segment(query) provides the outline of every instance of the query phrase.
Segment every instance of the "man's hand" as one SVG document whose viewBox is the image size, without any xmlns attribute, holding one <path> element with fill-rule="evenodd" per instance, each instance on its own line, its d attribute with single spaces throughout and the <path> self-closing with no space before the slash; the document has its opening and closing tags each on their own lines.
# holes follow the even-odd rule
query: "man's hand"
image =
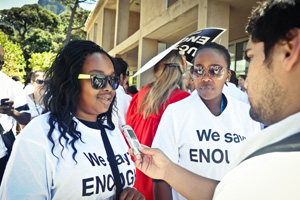
<svg viewBox="0 0 300 200">
<path fill-rule="evenodd" d="M 12 116 L 14 113 L 14 105 L 13 107 L 14 102 L 11 100 L 6 101 L 4 102 L 9 104 L 7 105 L 1 105 L 0 108 L 0 112 L 1 114 L 5 114 L 9 116 Z"/>
<path fill-rule="evenodd" d="M 143 145 L 143 147 L 139 149 L 142 154 L 140 155 L 135 156 L 135 166 L 145 174 L 150 177 L 156 179 L 164 179 L 166 175 L 168 168 L 175 164 L 159 149 L 151 148 Z M 130 155 L 134 156 L 133 152 L 130 148 L 129 151 Z"/>
<path fill-rule="evenodd" d="M 125 188 L 122 192 L 120 196 L 120 200 L 145 200 L 145 198 L 139 191 L 134 188 L 126 187 L 128 188 Z"/>
</svg>

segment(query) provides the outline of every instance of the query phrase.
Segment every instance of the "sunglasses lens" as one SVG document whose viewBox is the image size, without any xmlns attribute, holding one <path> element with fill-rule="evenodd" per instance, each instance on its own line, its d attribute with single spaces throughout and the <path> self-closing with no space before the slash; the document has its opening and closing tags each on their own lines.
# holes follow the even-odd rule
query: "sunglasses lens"
<svg viewBox="0 0 300 200">
<path fill-rule="evenodd" d="M 5 63 L 4 62 L 3 60 L 0 60 L 0 64 L 1 66 Z"/>
<path fill-rule="evenodd" d="M 224 74 L 224 68 L 221 66 L 210 66 L 207 73 L 208 73 L 210 78 L 212 79 L 219 80 L 223 78 Z M 206 71 L 204 67 L 200 66 L 194 66 L 194 69 L 192 70 L 192 74 L 194 77 L 195 78 L 203 78 L 205 75 Z"/>
<path fill-rule="evenodd" d="M 114 90 L 116 90 L 118 88 L 120 79 L 119 78 L 118 76 L 109 77 L 102 75 L 97 75 L 92 77 L 92 87 L 97 90 L 102 89 L 106 86 L 106 85 L 108 81 L 112 88 Z"/>
<path fill-rule="evenodd" d="M 219 80 L 223 78 L 224 72 L 224 70 L 222 66 L 211 66 L 209 70 L 209 73 L 212 78 L 215 79 Z"/>
<path fill-rule="evenodd" d="M 43 84 L 45 82 L 43 80 L 37 79 L 35 82 L 39 84 Z"/>
<path fill-rule="evenodd" d="M 115 76 L 116 77 L 110 77 L 110 78 L 109 82 L 113 90 L 116 90 L 118 88 L 119 84 L 119 77 Z"/>
<path fill-rule="evenodd" d="M 107 83 L 107 81 L 106 77 L 101 75 L 100 77 L 99 75 L 97 76 L 92 77 L 92 87 L 95 89 L 101 89 L 105 87 Z"/>
</svg>

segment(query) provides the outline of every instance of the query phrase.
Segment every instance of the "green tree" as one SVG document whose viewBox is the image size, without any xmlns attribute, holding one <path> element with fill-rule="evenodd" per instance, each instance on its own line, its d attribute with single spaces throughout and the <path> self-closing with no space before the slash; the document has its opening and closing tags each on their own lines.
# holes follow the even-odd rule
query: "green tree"
<svg viewBox="0 0 300 200">
<path fill-rule="evenodd" d="M 7 35 L 1 31 L 0 32 L 0 43 L 4 49 L 5 53 L 5 63 L 2 70 L 4 73 L 11 77 L 16 76 L 20 77 L 22 79 L 24 78 L 26 74 L 25 69 L 26 66 L 25 61 L 21 47 L 19 44 L 9 40 Z"/>
<path fill-rule="evenodd" d="M 26 59 L 28 59 L 32 53 L 36 53 L 38 52 L 42 53 L 43 52 L 47 52 L 53 50 L 52 41 L 52 34 L 47 31 L 44 31 L 40 29 L 35 29 L 27 36 L 23 43 L 23 48 L 24 54 Z"/>
<path fill-rule="evenodd" d="M 71 14 L 69 20 L 67 32 L 66 38 L 64 44 L 65 46 L 71 39 L 71 32 L 74 30 L 79 29 L 84 27 L 84 23 L 83 23 L 79 26 L 78 27 L 74 27 L 74 20 L 77 13 L 78 13 L 77 10 L 79 8 L 79 4 L 82 3 L 87 3 L 89 4 L 94 3 L 97 1 L 95 0 L 59 0 L 61 3 L 69 7 Z"/>
<path fill-rule="evenodd" d="M 13 38 L 17 41 L 21 43 L 25 40 L 27 34 L 34 29 L 37 28 L 44 30 L 49 30 L 50 32 L 55 30 L 59 24 L 60 20 L 58 16 L 53 13 L 52 12 L 42 8 L 39 4 L 32 4 L 30 5 L 24 5 L 22 8 L 16 7 L 9 9 L 0 10 L 0 20 L 1 24 L 6 25 L 7 29 L 13 28 L 17 34 L 17 38 Z"/>
<path fill-rule="evenodd" d="M 49 52 L 45 52 L 41 53 L 34 53 L 32 54 L 30 59 L 29 60 L 29 68 L 33 70 L 40 70 L 47 71 L 50 66 L 51 66 L 53 61 L 54 61 L 56 54 L 57 53 Z"/>
<path fill-rule="evenodd" d="M 79 8 L 76 13 L 74 19 L 72 27 L 72 33 L 69 40 L 84 39 L 86 38 L 86 33 L 84 30 L 84 26 L 85 22 L 89 15 L 90 11 L 86 10 L 83 10 Z M 62 26 L 63 24 L 63 31 L 67 36 L 68 28 L 68 24 L 71 16 L 71 12 L 69 11 L 60 15 L 61 21 Z"/>
</svg>

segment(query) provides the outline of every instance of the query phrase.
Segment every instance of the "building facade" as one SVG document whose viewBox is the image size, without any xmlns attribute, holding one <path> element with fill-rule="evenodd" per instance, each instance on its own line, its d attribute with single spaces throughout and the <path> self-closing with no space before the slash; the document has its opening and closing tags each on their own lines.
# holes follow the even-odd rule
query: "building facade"
<svg viewBox="0 0 300 200">
<path fill-rule="evenodd" d="M 94 9 L 87 20 L 85 26 L 87 33 L 87 39 L 95 42 L 111 55 L 121 57 L 128 62 L 131 76 L 149 60 L 168 47 L 193 32 L 202 28 L 215 27 L 220 27 L 228 30 L 215 41 L 229 48 L 228 49 L 231 55 L 231 68 L 238 74 L 245 74 L 247 71 L 247 64 L 244 58 L 244 51 L 248 41 L 248 37 L 245 31 L 245 26 L 252 9 L 256 4 L 257 0 L 98 0 Z M 136 85 L 138 89 L 142 86 L 150 82 L 152 77 L 149 70 L 134 78 L 129 78 L 129 85 Z"/>
</svg>

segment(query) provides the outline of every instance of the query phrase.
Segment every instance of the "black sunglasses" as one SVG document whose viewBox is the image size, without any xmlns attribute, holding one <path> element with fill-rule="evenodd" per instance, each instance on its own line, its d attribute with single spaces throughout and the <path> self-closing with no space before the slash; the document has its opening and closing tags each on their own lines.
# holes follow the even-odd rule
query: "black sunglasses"
<svg viewBox="0 0 300 200">
<path fill-rule="evenodd" d="M 78 77 L 78 79 L 91 79 L 91 83 L 93 88 L 97 90 L 102 89 L 106 86 L 106 85 L 108 81 L 112 88 L 114 90 L 116 90 L 118 88 L 120 80 L 120 77 L 118 76 L 110 76 L 110 77 L 103 75 L 98 74 L 96 75 L 83 74 L 79 74 Z"/>
<path fill-rule="evenodd" d="M 36 82 L 38 84 L 43 84 L 44 82 L 44 80 L 37 79 L 33 82 Z"/>
<path fill-rule="evenodd" d="M 0 60 L 0 65 L 1 67 L 4 63 L 4 60 Z"/>
</svg>

